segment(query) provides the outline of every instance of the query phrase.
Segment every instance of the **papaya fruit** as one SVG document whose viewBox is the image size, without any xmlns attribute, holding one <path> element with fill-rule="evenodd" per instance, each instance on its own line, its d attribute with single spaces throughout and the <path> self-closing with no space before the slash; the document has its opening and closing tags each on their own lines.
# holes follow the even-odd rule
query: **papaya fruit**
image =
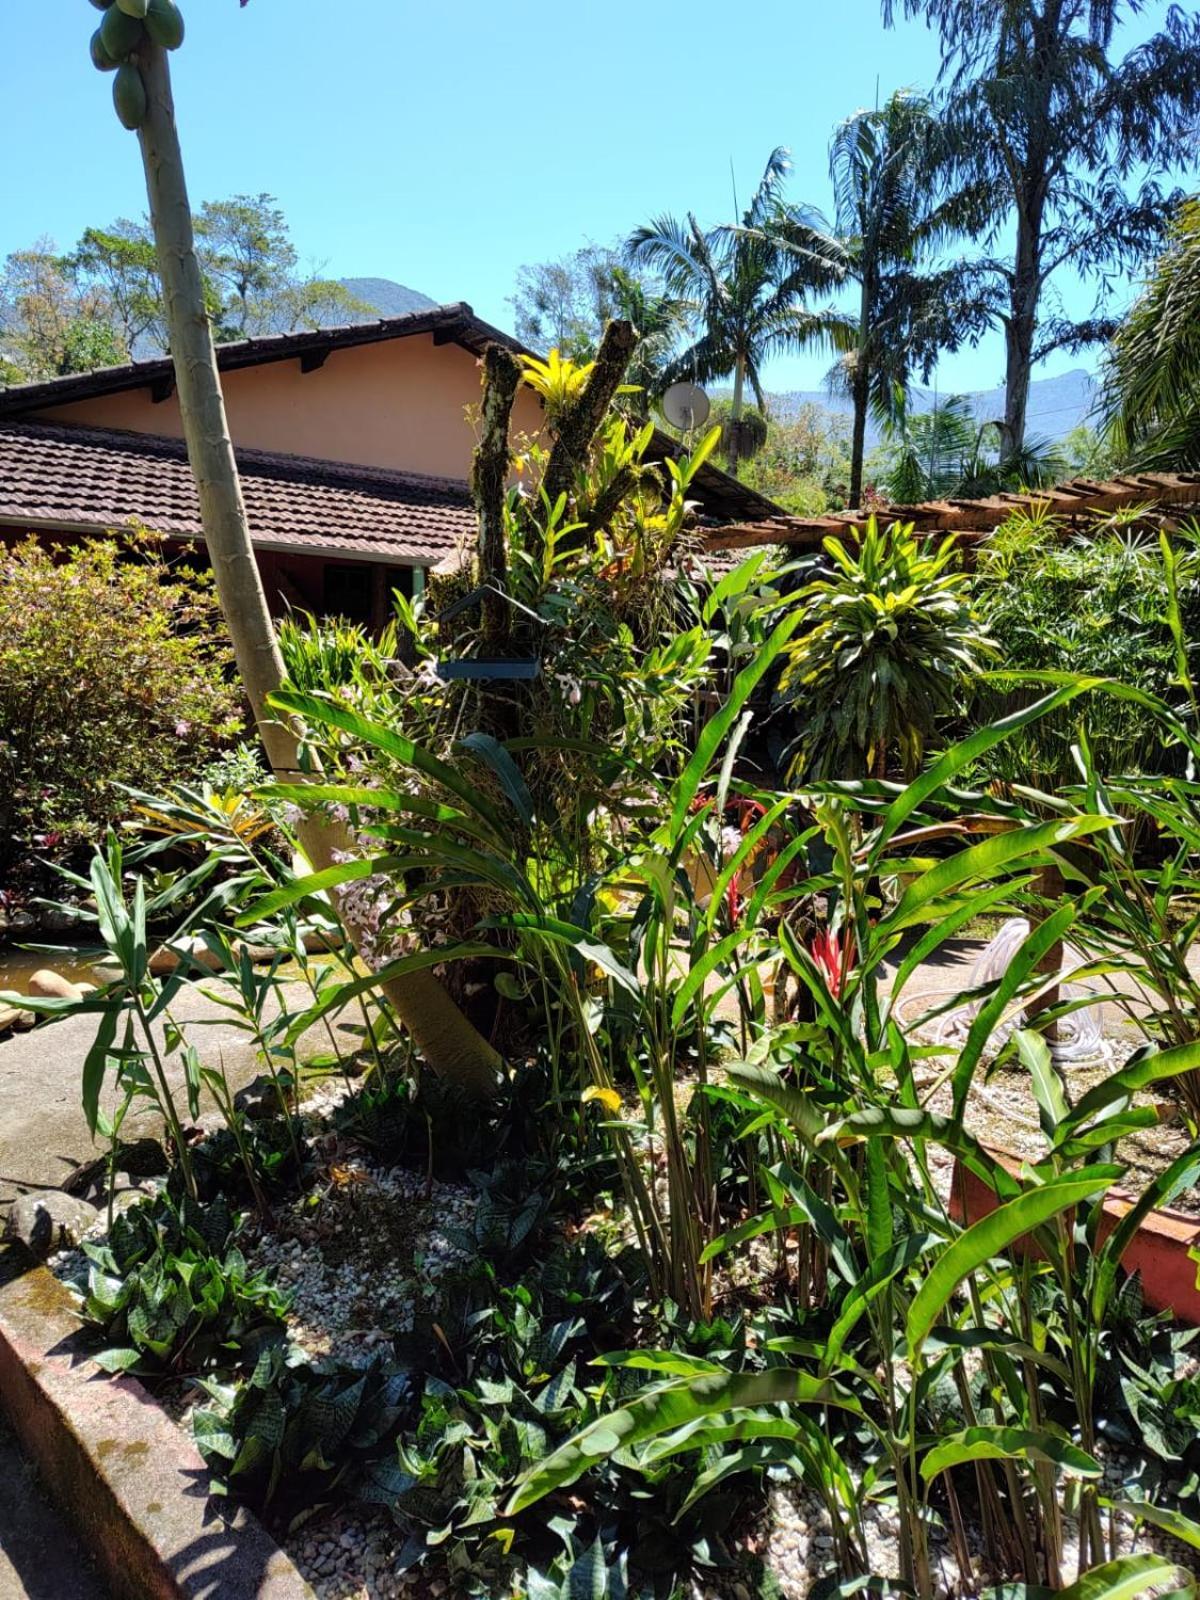
<svg viewBox="0 0 1200 1600">
<path fill-rule="evenodd" d="M 180 10 L 173 0 L 149 0 L 145 23 L 146 29 L 154 43 L 167 50 L 176 50 L 184 40 L 184 20 Z"/>
<path fill-rule="evenodd" d="M 120 67 L 116 75 L 113 88 L 114 105 L 119 119 L 126 130 L 135 131 L 142 126 L 148 112 L 148 98 L 140 70 L 136 66 L 127 64 Z"/>
<path fill-rule="evenodd" d="M 148 0 L 115 0 L 118 7 L 129 17 L 139 20 L 143 20 L 147 14 L 148 6 Z"/>
<path fill-rule="evenodd" d="M 94 66 L 100 71 L 105 72 L 116 70 L 119 63 L 110 56 L 104 45 L 101 35 L 101 30 L 97 29 L 92 35 L 90 43 L 91 55 Z"/>
<path fill-rule="evenodd" d="M 131 17 L 115 3 L 106 12 L 100 27 L 101 40 L 109 56 L 117 62 L 125 60 L 141 43 L 144 33 L 143 24 L 138 20 Z"/>
</svg>

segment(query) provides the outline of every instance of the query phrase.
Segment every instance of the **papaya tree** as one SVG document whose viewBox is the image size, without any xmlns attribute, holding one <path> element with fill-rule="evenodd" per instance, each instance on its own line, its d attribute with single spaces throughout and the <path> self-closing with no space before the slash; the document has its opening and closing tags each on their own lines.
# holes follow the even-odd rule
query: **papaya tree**
<svg viewBox="0 0 1200 1600">
<path fill-rule="evenodd" d="M 114 104 L 121 123 L 138 134 L 184 433 L 199 498 L 203 532 L 238 667 L 273 773 L 292 782 L 301 767 L 296 727 L 270 711 L 269 698 L 283 685 L 284 666 L 252 547 L 246 511 L 227 420 L 176 124 L 168 54 L 184 42 L 184 18 L 173 0 L 91 0 L 104 14 L 90 46 L 95 65 L 114 74 Z M 389 1001 L 431 1068 L 479 1096 L 494 1093 L 500 1079 L 501 1057 L 464 1016 L 428 968 L 418 968 L 381 985 Z M 347 842 L 339 827 L 311 814 L 299 826 L 300 843 L 317 871 L 329 868 Z M 350 939 L 358 945 L 363 934 L 348 905 L 342 908 Z"/>
</svg>

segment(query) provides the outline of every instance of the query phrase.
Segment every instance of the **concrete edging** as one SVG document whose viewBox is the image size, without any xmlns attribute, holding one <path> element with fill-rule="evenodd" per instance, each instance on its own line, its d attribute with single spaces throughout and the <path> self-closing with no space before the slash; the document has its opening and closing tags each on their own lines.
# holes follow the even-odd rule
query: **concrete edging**
<svg viewBox="0 0 1200 1600">
<path fill-rule="evenodd" d="M 47 1488 L 119 1600 L 315 1600 L 296 1567 L 251 1514 L 238 1507 L 227 1517 L 214 1510 L 208 1494 L 208 1473 L 197 1450 L 135 1379 L 102 1375 L 79 1348 L 78 1322 L 68 1290 L 44 1267 L 31 1266 L 18 1246 L 0 1247 L 0 1405 Z"/>
</svg>

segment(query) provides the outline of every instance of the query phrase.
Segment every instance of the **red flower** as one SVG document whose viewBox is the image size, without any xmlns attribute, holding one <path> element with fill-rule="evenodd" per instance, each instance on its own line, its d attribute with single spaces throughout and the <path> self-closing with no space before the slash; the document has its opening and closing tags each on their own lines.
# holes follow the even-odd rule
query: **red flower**
<svg viewBox="0 0 1200 1600">
<path fill-rule="evenodd" d="M 845 945 L 837 932 L 826 929 L 815 934 L 810 943 L 809 952 L 815 965 L 821 973 L 832 996 L 837 998 L 841 992 L 843 964 L 851 959 L 852 942 L 848 939 Z"/>
</svg>

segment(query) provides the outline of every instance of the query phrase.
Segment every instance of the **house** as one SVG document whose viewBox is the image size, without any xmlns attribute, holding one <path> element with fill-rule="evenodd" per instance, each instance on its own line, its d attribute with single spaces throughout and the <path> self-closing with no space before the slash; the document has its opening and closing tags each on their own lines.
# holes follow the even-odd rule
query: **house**
<svg viewBox="0 0 1200 1600">
<path fill-rule="evenodd" d="M 251 531 L 270 604 L 277 613 L 290 605 L 379 625 L 387 615 L 391 589 L 414 593 L 428 570 L 458 557 L 475 539 L 475 520 L 467 485 L 475 439 L 467 411 L 480 401 L 479 357 L 490 342 L 524 348 L 458 303 L 421 309 L 379 322 L 247 339 L 217 349 L 229 420 L 243 481 Z M 199 506 L 187 462 L 171 361 L 157 359 L 0 389 L 0 539 L 69 540 L 141 523 L 181 547 L 201 540 Z M 781 514 L 775 504 L 707 464 L 693 484 L 700 522 L 709 527 L 763 522 Z M 535 392 L 522 389 L 514 411 L 513 430 L 536 436 L 543 424 Z M 653 449 L 678 454 L 678 445 L 660 433 Z"/>
</svg>

